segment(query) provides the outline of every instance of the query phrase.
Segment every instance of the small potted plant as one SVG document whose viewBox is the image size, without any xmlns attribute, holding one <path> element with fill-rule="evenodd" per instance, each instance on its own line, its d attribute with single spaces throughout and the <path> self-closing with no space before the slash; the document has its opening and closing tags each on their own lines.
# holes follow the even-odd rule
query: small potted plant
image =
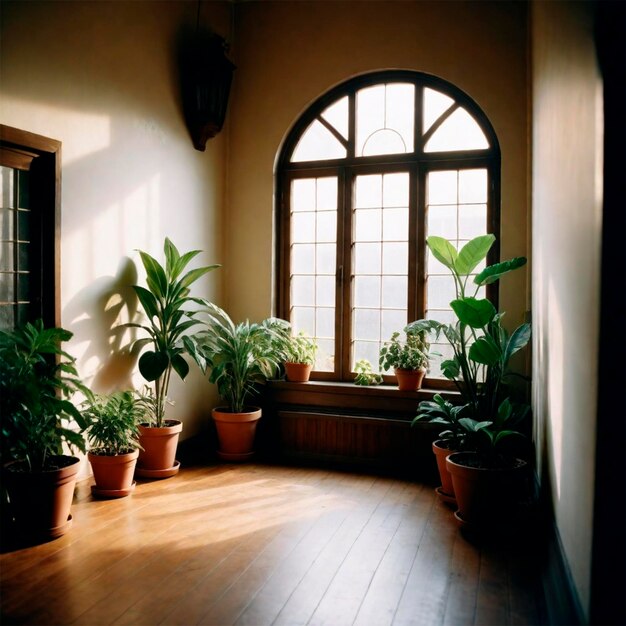
<svg viewBox="0 0 626 626">
<path fill-rule="evenodd" d="M 317 344 L 314 338 L 309 337 L 302 331 L 295 335 L 289 335 L 286 339 L 284 350 L 284 365 L 287 380 L 294 382 L 308 382 L 312 369 L 315 363 L 315 359 L 317 350 Z"/>
<path fill-rule="evenodd" d="M 62 328 L 45 328 L 42 321 L 38 320 L 12 331 L 0 331 L 0 413 L 2 417 L 2 445 L 3 483 L 9 496 L 11 513 L 18 531 L 37 538 L 52 539 L 65 534 L 71 526 L 70 510 L 80 458 L 63 453 L 64 443 L 71 450 L 85 451 L 85 442 L 81 433 L 86 426 L 86 421 L 70 399 L 75 392 L 90 393 L 79 380 L 74 358 L 62 349 L 61 345 L 72 337 L 72 333 Z"/>
<path fill-rule="evenodd" d="M 371 386 L 380 384 L 384 381 L 381 375 L 373 371 L 370 361 L 366 359 L 360 359 L 355 364 L 354 370 L 355 374 L 354 384 L 361 386 Z"/>
<path fill-rule="evenodd" d="M 117 498 L 129 495 L 135 487 L 133 478 L 139 452 L 139 423 L 142 413 L 134 391 L 120 391 L 107 396 L 95 394 L 84 403 L 83 415 L 88 423 L 86 431 L 90 447 L 88 455 L 96 484 L 92 488 L 92 493 L 96 496 L 104 498 Z"/>
<path fill-rule="evenodd" d="M 217 384 L 219 394 L 228 406 L 213 408 L 212 415 L 216 426 L 219 442 L 218 456 L 225 461 L 244 461 L 254 455 L 254 441 L 257 423 L 263 413 L 259 407 L 249 405 L 249 400 L 258 390 L 258 385 L 273 377 L 280 366 L 280 352 L 276 347 L 279 337 L 276 318 L 270 318 L 261 323 L 242 322 L 236 325 L 224 310 L 209 302 L 203 311 L 209 315 L 204 330 L 184 339 L 187 350 L 208 377 L 209 382 Z M 285 331 L 282 325 L 280 333 Z"/>
<path fill-rule="evenodd" d="M 417 418 L 446 424 L 448 428 L 442 435 L 451 433 L 456 451 L 447 455 L 446 466 L 452 477 L 453 489 L 459 508 L 457 518 L 462 524 L 494 526 L 509 514 L 519 493 L 515 488 L 522 480 L 515 476 L 525 473 L 526 462 L 505 450 L 506 443 L 522 434 L 520 428 L 529 412 L 528 403 L 512 401 L 517 392 L 511 384 L 513 376 L 508 364 L 512 356 L 527 345 L 530 337 L 530 325 L 524 322 L 510 334 L 502 324 L 503 313 L 499 313 L 488 299 L 476 297 L 479 288 L 524 265 L 527 259 L 519 257 L 486 267 L 469 282 L 474 270 L 486 257 L 495 240 L 494 235 L 484 235 L 471 240 L 459 252 L 446 238 L 428 237 L 427 243 L 434 257 L 450 270 L 455 282 L 457 298 L 450 303 L 457 319 L 455 324 L 446 324 L 433 320 L 418 320 L 408 325 L 409 331 L 434 333 L 435 337 L 444 336 L 453 349 L 453 357 L 440 363 L 445 377 L 454 382 L 460 394 L 459 406 L 453 409 L 449 405 L 421 403 Z"/>
<path fill-rule="evenodd" d="M 146 332 L 147 337 L 136 340 L 132 349 L 140 349 L 149 344 L 151 349 L 143 352 L 138 362 L 140 373 L 149 382 L 154 382 L 154 392 L 144 406 L 151 409 L 146 414 L 147 421 L 140 425 L 140 439 L 141 447 L 136 475 L 147 478 L 165 478 L 175 475 L 181 465 L 175 458 L 177 443 L 182 427 L 182 421 L 164 418 L 172 371 L 184 380 L 189 370 L 189 365 L 183 356 L 185 349 L 182 339 L 183 334 L 198 323 L 194 311 L 184 308 L 191 304 L 206 305 L 207 301 L 190 295 L 190 286 L 205 274 L 220 266 L 212 265 L 185 271 L 190 261 L 199 254 L 200 250 L 189 251 L 181 255 L 172 242 L 166 237 L 164 244 L 165 267 L 145 251 L 139 252 L 146 274 L 147 288 L 137 285 L 133 288 L 147 316 L 147 324 L 128 323 L 125 327 L 138 328 Z"/>
<path fill-rule="evenodd" d="M 427 339 L 428 330 L 410 330 L 407 326 L 404 331 L 407 339 L 400 341 L 400 332 L 394 332 L 389 341 L 380 348 L 379 363 L 381 373 L 393 369 L 395 373 L 399 389 L 403 391 L 416 391 L 420 388 L 429 364 L 429 344 Z"/>
</svg>

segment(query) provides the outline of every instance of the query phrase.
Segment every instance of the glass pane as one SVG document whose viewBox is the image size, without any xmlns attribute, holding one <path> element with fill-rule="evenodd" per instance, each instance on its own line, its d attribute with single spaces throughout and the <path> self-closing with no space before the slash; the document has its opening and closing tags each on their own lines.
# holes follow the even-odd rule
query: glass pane
<svg viewBox="0 0 626 626">
<path fill-rule="evenodd" d="M 354 309 L 354 328 L 353 335 L 356 340 L 360 339 L 380 341 L 380 332 L 381 314 L 379 310 L 373 309 L 357 309 Z"/>
<path fill-rule="evenodd" d="M 30 242 L 31 222 L 32 215 L 30 211 L 20 210 L 17 211 L 18 227 L 18 240 L 23 241 Z"/>
<path fill-rule="evenodd" d="M 387 275 L 391 274 L 402 275 L 408 275 L 408 243 L 383 243 L 383 263 L 382 272 Z"/>
<path fill-rule="evenodd" d="M 455 325 L 457 321 L 455 313 L 450 309 L 443 310 L 430 308 L 428 311 L 426 317 L 428 319 L 433 319 L 443 323 Z"/>
<path fill-rule="evenodd" d="M 334 211 L 337 207 L 337 178 L 335 177 L 317 178 L 317 188 L 316 207 L 318 211 Z"/>
<path fill-rule="evenodd" d="M 378 359 L 379 357 L 380 344 L 376 342 L 354 341 L 353 344 L 352 371 L 354 368 L 354 364 L 359 360 L 366 359 L 371 363 L 373 372 L 379 373 Z"/>
<path fill-rule="evenodd" d="M 355 267 L 354 274 L 381 274 L 381 243 L 356 243 L 354 246 L 354 263 Z"/>
<path fill-rule="evenodd" d="M 359 307 L 380 307 L 381 297 L 381 278 L 373 276 L 356 276 L 354 279 L 354 306 Z"/>
<path fill-rule="evenodd" d="M 294 243 L 306 243 L 315 241 L 315 231 L 316 214 L 311 212 L 305 212 L 301 213 L 294 213 L 291 218 L 291 241 Z"/>
<path fill-rule="evenodd" d="M 406 276 L 383 276 L 382 281 L 382 306 L 385 308 L 406 308 L 407 302 L 407 292 L 408 282 Z"/>
<path fill-rule="evenodd" d="M 2 272 L 0 275 L 0 302 L 6 303 L 9 302 L 13 302 L 15 299 L 15 274 Z"/>
<path fill-rule="evenodd" d="M 292 181 L 291 192 L 291 209 L 293 212 L 302 211 L 313 211 L 316 207 L 316 180 L 313 178 L 309 179 L 297 179 Z"/>
<path fill-rule="evenodd" d="M 429 276 L 427 282 L 427 308 L 446 309 L 450 309 L 450 302 L 456 298 L 456 294 L 454 282 L 452 276 L 447 275 L 445 276 Z"/>
<path fill-rule="evenodd" d="M 317 371 L 334 371 L 334 340 L 322 339 L 318 339 L 317 342 L 318 348 L 316 356 L 316 362 L 314 368 Z"/>
<path fill-rule="evenodd" d="M 438 91 L 428 88 L 424 88 L 423 122 L 423 128 L 425 133 L 432 125 L 454 102 L 454 100 Z"/>
<path fill-rule="evenodd" d="M 315 274 L 315 246 L 312 244 L 295 244 L 292 246 L 291 261 L 291 270 L 293 274 Z"/>
<path fill-rule="evenodd" d="M 436 275 L 441 275 L 450 276 L 450 270 L 441 263 L 433 256 L 431 251 L 428 249 L 427 258 L 427 272 L 429 276 Z M 456 242 L 452 241 L 453 245 Z"/>
<path fill-rule="evenodd" d="M 459 212 L 459 237 L 463 239 L 471 239 L 475 237 L 486 233 L 487 219 L 487 207 L 485 204 L 477 205 L 461 205 Z"/>
<path fill-rule="evenodd" d="M 30 209 L 29 178 L 29 172 L 25 171 L 18 171 L 17 174 L 18 197 L 17 204 L 18 208 L 25 209 Z"/>
<path fill-rule="evenodd" d="M 394 332 L 401 332 L 407 323 L 407 315 L 406 310 L 388 309 L 384 309 L 382 312 L 382 317 L 381 336 L 383 340 L 387 341 Z"/>
<path fill-rule="evenodd" d="M 441 362 L 452 358 L 454 354 L 452 347 L 446 343 L 432 343 L 430 349 L 430 351 L 433 356 L 430 363 L 430 367 L 429 376 L 435 378 L 445 378 L 441 372 Z M 432 354 L 434 353 L 439 353 L 439 356 Z"/>
<path fill-rule="evenodd" d="M 336 242 L 336 231 L 337 227 L 336 222 L 336 212 L 326 211 L 317 213 L 316 237 L 318 242 Z"/>
<path fill-rule="evenodd" d="M 346 96 L 325 109 L 321 116 L 327 121 L 335 127 L 344 138 L 348 139 L 348 97 Z"/>
<path fill-rule="evenodd" d="M 315 336 L 315 309 L 312 307 L 293 307 L 291 311 L 291 315 L 290 317 L 293 330 L 296 333 L 303 331 L 311 336 Z"/>
<path fill-rule="evenodd" d="M 428 236 L 437 236 L 452 240 L 458 238 L 457 227 L 457 205 L 435 205 L 428 207 L 427 214 L 427 232 Z"/>
<path fill-rule="evenodd" d="M 315 306 L 315 277 L 311 276 L 292 276 L 291 281 L 291 304 L 294 306 Z"/>
<path fill-rule="evenodd" d="M 332 244 L 318 244 L 316 247 L 316 272 L 319 274 L 328 274 L 335 275 L 336 269 L 336 246 L 333 242 Z"/>
<path fill-rule="evenodd" d="M 356 106 L 356 156 L 398 153 L 413 151 L 414 108 L 414 86 L 410 84 L 391 83 L 386 85 L 378 85 L 357 91 Z"/>
<path fill-rule="evenodd" d="M 0 242 L 0 270 L 9 271 L 16 270 L 14 256 L 14 244 L 9 242 Z"/>
<path fill-rule="evenodd" d="M 409 201 L 409 173 L 403 173 L 386 174 L 383 178 L 383 207 L 408 207 Z"/>
<path fill-rule="evenodd" d="M 347 154 L 346 150 L 341 144 L 323 124 L 315 119 L 302 136 L 295 149 L 291 159 L 292 162 L 297 162 L 332 159 L 339 158 L 345 158 Z"/>
<path fill-rule="evenodd" d="M 355 212 L 355 241 L 380 241 L 382 237 L 382 211 L 379 209 L 357 209 Z"/>
<path fill-rule="evenodd" d="M 335 281 L 334 276 L 316 276 L 316 283 L 315 304 L 318 306 L 327 306 L 334 307 L 335 303 Z"/>
<path fill-rule="evenodd" d="M 4 209 L 0 208 L 0 240 L 9 241 L 15 239 L 15 231 L 14 226 L 16 211 L 9 209 Z"/>
<path fill-rule="evenodd" d="M 355 208 L 377 208 L 382 207 L 382 175 L 367 175 L 365 176 L 357 176 L 355 184 Z"/>
<path fill-rule="evenodd" d="M 383 214 L 383 241 L 406 241 L 408 237 L 408 209 L 397 209 L 384 209 Z"/>
<path fill-rule="evenodd" d="M 488 142 L 483 132 L 478 124 L 470 114 L 464 108 L 459 108 L 437 129 L 424 148 L 425 152 L 448 151 L 483 149 L 489 148 Z"/>
<path fill-rule="evenodd" d="M 459 203 L 478 204 L 483 204 L 487 202 L 487 169 L 474 169 L 472 170 L 459 170 Z"/>
<path fill-rule="evenodd" d="M 14 199 L 15 201 L 15 170 L 8 167 L 0 166 L 0 196 L 1 206 L 4 208 L 14 208 L 15 206 Z"/>
<path fill-rule="evenodd" d="M 30 273 L 18 273 L 17 290 L 17 300 L 23 302 L 27 302 L 31 300 L 30 281 Z"/>
<path fill-rule="evenodd" d="M 7 304 L 5 305 L 0 305 L 0 329 L 9 330 L 15 328 L 16 323 L 15 316 L 15 306 L 12 304 Z"/>
<path fill-rule="evenodd" d="M 457 170 L 449 171 L 437 171 L 428 173 L 427 188 L 427 199 L 426 203 L 429 205 L 436 204 L 448 205 L 457 203 Z"/>
<path fill-rule="evenodd" d="M 335 314 L 335 309 L 332 307 L 320 307 L 316 309 L 316 325 L 315 336 L 318 338 L 334 338 Z"/>
</svg>

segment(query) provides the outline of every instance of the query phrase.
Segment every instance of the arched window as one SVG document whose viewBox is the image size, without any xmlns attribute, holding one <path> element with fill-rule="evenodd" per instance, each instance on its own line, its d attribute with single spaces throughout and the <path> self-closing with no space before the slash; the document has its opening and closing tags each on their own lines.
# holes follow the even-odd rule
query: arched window
<svg viewBox="0 0 626 626">
<path fill-rule="evenodd" d="M 302 330 L 317 338 L 319 348 L 314 378 L 349 382 L 353 377 L 354 363 L 367 358 L 377 371 L 380 345 L 411 321 L 426 316 L 444 321 L 451 318 L 450 302 L 454 297 L 454 285 L 446 270 L 426 251 L 425 238 L 429 235 L 445 236 L 460 246 L 476 235 L 499 231 L 499 188 L 500 154 L 497 139 L 489 121 L 473 100 L 450 83 L 419 72 L 389 71 L 359 76 L 331 90 L 309 107 L 290 131 L 281 150 L 277 170 L 278 259 L 277 268 L 279 315 L 290 321 L 296 331 Z M 428 379 L 435 386 L 442 375 L 434 362 Z M 446 343 L 432 348 L 447 356 Z M 496 300 L 495 286 L 486 296 Z M 494 248 L 491 263 L 499 254 Z"/>
</svg>

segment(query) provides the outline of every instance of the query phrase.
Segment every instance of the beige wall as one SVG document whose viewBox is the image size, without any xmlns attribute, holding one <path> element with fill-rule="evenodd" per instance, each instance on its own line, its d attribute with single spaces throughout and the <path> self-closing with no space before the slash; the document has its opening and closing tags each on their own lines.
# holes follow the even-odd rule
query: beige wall
<svg viewBox="0 0 626 626">
<path fill-rule="evenodd" d="M 104 391 L 132 383 L 143 384 L 134 367 L 137 360 L 128 354 L 129 335 L 120 336 L 113 328 L 130 316 L 124 299 L 131 294 L 129 285 L 145 277 L 135 249 L 143 249 L 162 259 L 163 238 L 168 235 L 181 250 L 200 248 L 199 264 L 224 262 L 221 232 L 225 177 L 226 132 L 209 142 L 205 153 L 194 150 L 182 116 L 176 64 L 175 40 L 182 24 L 196 24 L 196 3 L 186 2 L 3 2 L 0 122 L 62 141 L 62 325 L 75 333 L 68 350 L 78 357 L 80 372 L 94 389 Z M 194 367 L 189 383 L 174 383 L 171 395 L 176 402 L 169 415 L 184 420 L 183 438 L 196 432 L 209 414 L 213 392 Z M 229 37 L 230 7 L 225 3 L 213 3 L 203 8 L 203 17 L 218 31 Z M 219 269 L 199 284 L 198 294 L 219 301 L 222 278 Z"/>
<path fill-rule="evenodd" d="M 227 224 L 228 266 L 225 270 L 227 306 L 235 318 L 260 319 L 272 313 L 273 193 L 275 157 L 288 130 L 310 102 L 333 86 L 359 73 L 390 68 L 413 69 L 437 75 L 461 87 L 482 107 L 494 126 L 502 147 L 502 258 L 527 254 L 527 140 L 526 5 L 521 2 L 306 2 L 264 2 L 235 3 L 235 38 L 233 51 L 237 69 L 234 87 L 234 98 L 230 112 L 229 182 Z M 501 303 L 510 324 L 521 322 L 526 306 L 526 276 L 520 271 L 502 281 Z"/>
<path fill-rule="evenodd" d="M 590 4 L 577 2 L 534 2 L 532 11 L 533 131 L 533 323 L 534 327 L 533 400 L 536 423 L 538 466 L 546 488 L 551 489 L 557 527 L 583 610 L 589 606 L 595 454 L 597 348 L 602 186 L 602 113 L 601 82 L 596 62 Z"/>
</svg>

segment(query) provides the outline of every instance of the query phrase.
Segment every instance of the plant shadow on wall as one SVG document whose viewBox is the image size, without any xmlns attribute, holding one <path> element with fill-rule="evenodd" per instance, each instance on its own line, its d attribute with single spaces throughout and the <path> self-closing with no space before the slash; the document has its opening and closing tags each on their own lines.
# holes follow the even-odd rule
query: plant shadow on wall
<svg viewBox="0 0 626 626">
<path fill-rule="evenodd" d="M 138 300 L 132 288 L 138 277 L 136 266 L 129 257 L 123 257 L 119 263 L 115 276 L 102 276 L 77 293 L 67 305 L 64 312 L 73 330 L 77 342 L 85 342 L 87 346 L 80 358 L 80 369 L 88 379 L 94 376 L 90 382 L 91 389 L 99 393 L 110 393 L 119 389 L 128 389 L 133 387 L 132 376 L 138 357 L 139 350 L 134 348 L 133 341 L 126 339 L 127 330 L 120 326 L 120 321 L 134 319 L 138 311 Z M 98 362 L 97 371 L 89 366 L 92 359 Z"/>
</svg>

